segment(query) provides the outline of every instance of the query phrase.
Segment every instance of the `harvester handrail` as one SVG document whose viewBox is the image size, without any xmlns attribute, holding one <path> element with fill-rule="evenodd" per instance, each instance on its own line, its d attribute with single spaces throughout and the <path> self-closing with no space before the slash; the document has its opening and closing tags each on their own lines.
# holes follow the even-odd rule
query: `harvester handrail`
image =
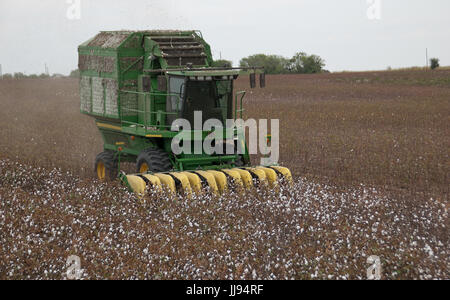
<svg viewBox="0 0 450 300">
<path fill-rule="evenodd" d="M 118 90 L 122 93 L 129 93 L 142 95 L 159 96 L 176 96 L 180 98 L 179 94 L 175 93 L 169 93 L 151 92 L 143 92 L 127 90 Z"/>
<path fill-rule="evenodd" d="M 137 122 L 128 121 L 123 119 L 121 120 L 122 124 L 135 125 L 137 130 L 138 127 L 145 127 L 143 128 L 152 127 L 160 127 L 168 129 L 172 127 L 169 125 L 165 125 L 147 124 L 149 123 L 147 119 L 148 115 L 159 114 L 166 116 L 169 115 L 179 115 L 180 109 L 181 97 L 179 94 L 175 93 L 148 92 L 145 92 L 126 90 L 119 90 L 120 93 L 140 95 L 144 96 L 144 110 L 123 107 L 122 102 L 119 106 L 121 116 L 123 111 L 136 113 L 137 114 L 144 114 L 144 124 Z M 148 102 L 149 97 L 153 96 L 176 97 L 177 107 L 175 112 L 159 111 L 153 111 L 151 106 L 151 102 Z M 146 108 L 149 107 L 149 110 Z"/>
<path fill-rule="evenodd" d="M 183 68 L 178 68 L 156 69 L 144 69 L 143 72 L 148 73 L 159 73 L 170 72 L 197 71 L 219 71 L 236 70 L 249 71 L 253 71 L 256 73 L 257 70 L 263 72 L 264 72 L 265 68 L 263 67 L 216 67 L 194 68 L 190 68 L 187 67 Z"/>
<path fill-rule="evenodd" d="M 246 93 L 246 91 L 238 91 L 240 92 L 236 92 L 235 97 L 235 114 L 234 116 L 236 121 L 238 113 L 240 113 L 240 119 L 244 118 L 243 117 L 243 111 L 244 113 L 245 109 L 243 109 L 243 98 L 245 97 Z M 242 95 L 240 99 L 240 109 L 238 109 L 238 96 L 239 96 Z"/>
</svg>

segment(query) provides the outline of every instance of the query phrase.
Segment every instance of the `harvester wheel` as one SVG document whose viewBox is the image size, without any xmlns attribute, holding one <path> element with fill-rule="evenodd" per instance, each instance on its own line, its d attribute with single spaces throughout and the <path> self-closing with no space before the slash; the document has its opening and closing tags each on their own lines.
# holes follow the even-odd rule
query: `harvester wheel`
<svg viewBox="0 0 450 300">
<path fill-rule="evenodd" d="M 95 173 L 98 179 L 102 181 L 112 181 L 116 179 L 117 178 L 118 170 L 118 163 L 113 152 L 109 151 L 107 151 L 100 153 L 97 157 L 95 163 Z"/>
<path fill-rule="evenodd" d="M 150 148 L 145 150 L 140 153 L 137 159 L 137 173 L 144 173 L 151 172 L 155 173 L 160 172 L 167 172 L 172 169 L 172 165 L 170 161 L 169 157 L 167 153 L 160 149 L 154 148 Z"/>
</svg>

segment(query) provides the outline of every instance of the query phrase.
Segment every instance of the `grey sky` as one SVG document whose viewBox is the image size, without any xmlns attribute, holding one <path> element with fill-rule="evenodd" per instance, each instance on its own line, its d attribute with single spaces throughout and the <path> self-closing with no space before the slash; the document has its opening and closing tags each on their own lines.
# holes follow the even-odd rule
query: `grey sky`
<svg viewBox="0 0 450 300">
<path fill-rule="evenodd" d="M 317 54 L 325 58 L 329 70 L 370 70 L 425 65 L 425 47 L 429 49 L 430 57 L 439 57 L 442 65 L 450 65 L 450 0 L 381 0 L 381 20 L 369 20 L 367 13 L 369 6 L 366 0 L 279 0 L 275 1 L 257 0 L 135 0 L 131 1 L 105 0 L 81 0 L 81 20 L 68 20 L 67 15 L 70 0 L 0 0 L 0 61 L 4 73 L 11 72 L 43 73 L 44 63 L 48 63 L 51 73 L 67 74 L 77 67 L 77 46 L 102 30 L 137 29 L 199 29 L 212 47 L 214 58 L 221 56 L 237 64 L 242 57 L 258 53 L 275 54 L 291 56 L 298 51 Z"/>
</svg>

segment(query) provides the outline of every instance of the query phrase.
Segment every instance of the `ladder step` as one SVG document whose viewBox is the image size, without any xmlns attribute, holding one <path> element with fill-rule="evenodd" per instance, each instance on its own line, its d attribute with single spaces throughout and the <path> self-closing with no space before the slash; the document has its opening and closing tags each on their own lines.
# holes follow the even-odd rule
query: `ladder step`
<svg viewBox="0 0 450 300">
<path fill-rule="evenodd" d="M 201 44 L 197 42 L 159 42 L 158 44 L 161 46 L 194 46 L 201 46 Z"/>
<path fill-rule="evenodd" d="M 172 41 L 179 42 L 193 42 L 197 41 L 192 37 L 180 36 L 170 36 L 168 37 L 149 37 L 153 40 L 157 42 L 168 42 Z"/>
<path fill-rule="evenodd" d="M 172 51 L 181 50 L 202 50 L 205 48 L 202 46 L 178 46 L 174 47 L 168 46 L 160 46 L 160 49 L 163 50 L 174 50 Z"/>
<path fill-rule="evenodd" d="M 166 58 L 205 58 L 207 57 L 206 54 L 202 53 L 203 54 L 189 54 L 177 55 L 163 54 L 163 57 Z"/>
</svg>

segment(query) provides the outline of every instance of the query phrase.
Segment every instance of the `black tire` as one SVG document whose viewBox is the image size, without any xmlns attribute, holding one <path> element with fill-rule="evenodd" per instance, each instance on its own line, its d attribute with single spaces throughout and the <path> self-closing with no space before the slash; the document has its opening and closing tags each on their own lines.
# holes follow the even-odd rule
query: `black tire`
<svg viewBox="0 0 450 300">
<path fill-rule="evenodd" d="M 97 178 L 102 181 L 112 181 L 116 179 L 118 174 L 118 162 L 113 152 L 109 151 L 101 152 L 96 158 L 95 165 L 95 173 Z"/>
<path fill-rule="evenodd" d="M 173 169 L 173 167 L 169 157 L 168 153 L 167 153 L 161 149 L 155 148 L 150 148 L 145 150 L 140 153 L 137 159 L 137 172 L 140 173 L 146 172 L 144 165 L 145 163 L 147 167 L 147 171 L 155 173 L 162 172 L 167 172 Z"/>
</svg>

